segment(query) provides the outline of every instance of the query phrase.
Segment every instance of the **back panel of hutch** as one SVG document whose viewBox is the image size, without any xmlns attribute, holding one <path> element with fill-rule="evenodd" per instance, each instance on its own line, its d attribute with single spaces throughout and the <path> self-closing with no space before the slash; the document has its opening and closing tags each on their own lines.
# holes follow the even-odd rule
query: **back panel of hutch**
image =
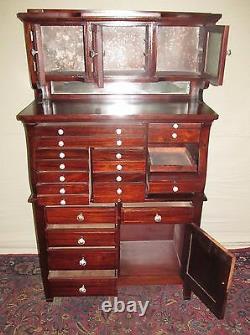
<svg viewBox="0 0 250 335">
<path fill-rule="evenodd" d="M 30 201 L 33 206 L 38 247 L 43 283 L 47 302 L 58 296 L 116 295 L 118 287 L 124 285 L 133 285 L 183 283 L 184 298 L 189 299 L 192 291 L 220 318 L 224 316 L 226 298 L 233 272 L 235 257 L 199 228 L 200 224 L 206 178 L 209 135 L 211 124 L 219 116 L 203 102 L 202 93 L 210 84 L 222 85 L 229 27 L 215 25 L 222 15 L 195 13 L 63 10 L 35 10 L 18 14 L 18 18 L 23 21 L 31 82 L 36 99 L 16 117 L 23 122 L 26 132 L 31 193 Z"/>
</svg>

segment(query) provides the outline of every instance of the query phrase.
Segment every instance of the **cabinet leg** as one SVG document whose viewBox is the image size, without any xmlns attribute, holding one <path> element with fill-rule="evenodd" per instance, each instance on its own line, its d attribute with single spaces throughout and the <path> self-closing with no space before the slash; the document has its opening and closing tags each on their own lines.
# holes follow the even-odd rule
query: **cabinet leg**
<svg viewBox="0 0 250 335">
<path fill-rule="evenodd" d="M 46 297 L 46 302 L 53 302 L 54 298 L 52 297 Z"/>
<path fill-rule="evenodd" d="M 183 299 L 186 300 L 190 300 L 191 298 L 191 291 L 192 293 L 191 289 L 187 284 L 183 283 Z"/>
</svg>

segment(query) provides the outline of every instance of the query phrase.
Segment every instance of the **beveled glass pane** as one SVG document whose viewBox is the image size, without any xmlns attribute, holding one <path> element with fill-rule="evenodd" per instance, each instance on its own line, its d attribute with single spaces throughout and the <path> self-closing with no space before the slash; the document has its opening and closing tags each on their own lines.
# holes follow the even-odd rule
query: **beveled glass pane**
<svg viewBox="0 0 250 335">
<path fill-rule="evenodd" d="M 207 51 L 206 61 L 205 70 L 206 73 L 214 77 L 218 76 L 219 67 L 220 55 L 222 34 L 218 32 L 209 32 L 208 36 Z"/>
<path fill-rule="evenodd" d="M 41 26 L 42 39 L 43 51 L 45 67 L 45 72 L 49 72 L 54 71 L 58 72 L 77 71 L 85 71 L 84 56 L 83 28 L 82 26 L 81 26 Z"/>
<path fill-rule="evenodd" d="M 171 26 L 167 27 L 165 26 L 163 27 L 159 27 L 158 32 L 158 36 L 157 65 L 157 71 L 167 71 L 190 72 L 198 72 L 199 39 L 200 29 L 199 27 L 181 27 Z"/>
<path fill-rule="evenodd" d="M 104 71 L 138 71 L 145 70 L 145 49 L 146 29 L 144 26 L 134 27 L 128 26 L 124 27 L 112 26 L 108 27 L 106 25 L 103 29 L 103 40 L 104 62 Z"/>
</svg>

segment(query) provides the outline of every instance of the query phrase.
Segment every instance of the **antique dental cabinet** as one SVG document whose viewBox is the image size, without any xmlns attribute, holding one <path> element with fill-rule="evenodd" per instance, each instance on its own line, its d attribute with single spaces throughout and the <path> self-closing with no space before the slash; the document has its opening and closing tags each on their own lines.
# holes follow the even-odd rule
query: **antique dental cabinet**
<svg viewBox="0 0 250 335">
<path fill-rule="evenodd" d="M 193 291 L 219 319 L 223 317 L 235 260 L 233 255 L 200 228 L 206 178 L 209 135 L 212 122 L 218 118 L 217 114 L 203 102 L 203 90 L 210 85 L 222 85 L 229 27 L 215 24 L 221 18 L 220 14 L 163 12 L 60 10 L 40 10 L 34 9 L 17 15 L 24 25 L 24 29 L 30 78 L 35 100 L 16 117 L 24 123 L 26 135 L 31 194 L 29 201 L 32 203 L 43 284 L 47 302 L 59 296 L 116 295 L 120 286 L 131 285 L 149 285 L 182 284 L 184 298 L 189 299 Z"/>
</svg>

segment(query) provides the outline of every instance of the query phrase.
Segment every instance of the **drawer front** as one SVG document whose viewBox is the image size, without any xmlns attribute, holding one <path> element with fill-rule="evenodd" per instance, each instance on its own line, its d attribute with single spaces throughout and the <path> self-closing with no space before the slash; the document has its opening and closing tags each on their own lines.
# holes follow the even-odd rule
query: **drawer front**
<svg viewBox="0 0 250 335">
<path fill-rule="evenodd" d="M 143 183 L 145 180 L 145 174 L 143 173 L 128 173 L 121 172 L 117 173 L 95 173 L 93 174 L 93 178 L 94 182 L 114 182 L 112 183 L 121 182 L 139 182 Z"/>
<path fill-rule="evenodd" d="M 146 159 L 145 157 L 146 153 L 142 150 L 128 150 L 120 149 L 114 150 L 108 149 L 110 150 L 104 149 L 96 149 L 92 151 L 93 162 L 94 161 L 142 161 Z"/>
<path fill-rule="evenodd" d="M 54 280 L 49 279 L 49 288 L 52 296 L 89 296 L 108 296 L 117 295 L 116 278 L 101 278 L 91 279 L 83 277 L 81 278 L 73 279 L 52 279 Z"/>
<path fill-rule="evenodd" d="M 37 201 L 39 205 L 44 206 L 55 206 L 59 205 L 63 206 L 68 205 L 87 205 L 89 202 L 89 195 L 87 194 L 73 194 L 67 195 L 63 194 L 65 195 L 40 195 L 37 197 Z"/>
<path fill-rule="evenodd" d="M 154 182 L 156 181 L 150 181 L 148 184 L 148 193 L 150 194 L 171 193 L 175 194 L 180 193 L 182 193 L 203 192 L 204 186 L 204 181 L 203 183 L 200 179 L 188 180 L 184 180 L 178 181 L 178 179 L 174 181 L 169 180 L 167 181 Z"/>
<path fill-rule="evenodd" d="M 145 223 L 150 224 L 154 223 L 159 224 L 176 224 L 191 223 L 193 220 L 193 206 L 183 207 L 177 207 L 174 206 L 166 208 L 164 207 L 142 208 L 144 207 L 136 208 L 122 208 L 122 215 L 124 223 L 128 224 L 131 223 Z"/>
<path fill-rule="evenodd" d="M 127 172 L 144 172 L 145 170 L 145 161 L 135 161 L 131 162 L 125 161 L 106 161 L 96 161 L 98 162 L 93 162 L 93 172 L 118 172 L 122 171 Z"/>
<path fill-rule="evenodd" d="M 93 246 L 116 246 L 116 231 L 113 229 L 54 229 L 46 229 L 47 242 L 48 246 L 56 247 L 57 246 L 76 246 L 80 247 Z"/>
<path fill-rule="evenodd" d="M 116 201 L 131 202 L 144 201 L 145 197 L 145 187 L 144 183 L 93 183 L 93 198 L 94 202 L 118 202 Z"/>
<path fill-rule="evenodd" d="M 95 269 L 102 270 L 117 269 L 117 259 L 118 261 L 117 252 L 115 249 L 107 249 L 103 248 L 93 249 L 84 248 L 86 249 L 81 249 L 48 249 L 48 265 L 51 270 L 74 270 Z"/>
<path fill-rule="evenodd" d="M 149 131 L 148 140 L 150 144 L 157 143 L 161 144 L 168 143 L 198 143 L 200 138 L 200 129 L 198 128 L 180 128 L 174 129 L 169 127 L 169 125 L 163 124 L 151 124 L 149 127 Z"/>
<path fill-rule="evenodd" d="M 37 190 L 37 193 L 42 195 L 42 194 L 46 195 L 47 194 L 55 194 L 60 195 L 69 194 L 88 193 L 89 189 L 89 187 L 88 183 L 80 183 L 70 184 L 65 183 L 61 184 L 39 184 L 36 186 Z"/>
<path fill-rule="evenodd" d="M 76 149 L 67 149 L 64 148 L 60 149 L 37 149 L 36 152 L 36 159 L 77 159 L 88 160 L 89 155 L 88 150 Z"/>
<path fill-rule="evenodd" d="M 38 172 L 36 176 L 37 176 L 37 182 L 40 183 L 58 183 L 60 182 L 63 186 L 64 182 L 68 183 L 69 182 L 88 182 L 89 178 L 89 174 L 86 170 L 86 172 L 70 172 L 62 171 L 62 170 L 58 172 Z"/>
<path fill-rule="evenodd" d="M 75 160 L 60 160 L 54 159 L 56 160 L 42 160 L 36 161 L 36 169 L 39 171 L 55 171 L 74 170 L 78 170 L 87 171 L 88 169 L 88 161 L 86 160 L 79 160 L 81 159 Z"/>
<path fill-rule="evenodd" d="M 58 207 L 56 208 L 46 208 L 47 223 L 54 224 L 62 223 L 63 224 L 70 224 L 70 223 L 74 224 L 95 223 L 116 223 L 116 212 L 115 208 L 97 208 L 91 207 L 93 208 L 85 207 Z"/>
</svg>

